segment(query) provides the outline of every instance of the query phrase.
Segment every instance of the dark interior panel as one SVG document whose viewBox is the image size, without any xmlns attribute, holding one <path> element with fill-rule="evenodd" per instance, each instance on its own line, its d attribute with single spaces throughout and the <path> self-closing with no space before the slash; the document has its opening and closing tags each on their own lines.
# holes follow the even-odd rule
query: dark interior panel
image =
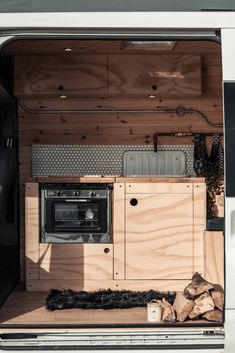
<svg viewBox="0 0 235 353">
<path fill-rule="evenodd" d="M 235 83 L 224 83 L 224 107 L 225 129 L 225 165 L 226 171 L 225 175 L 226 185 L 226 197 L 235 197 Z"/>
</svg>

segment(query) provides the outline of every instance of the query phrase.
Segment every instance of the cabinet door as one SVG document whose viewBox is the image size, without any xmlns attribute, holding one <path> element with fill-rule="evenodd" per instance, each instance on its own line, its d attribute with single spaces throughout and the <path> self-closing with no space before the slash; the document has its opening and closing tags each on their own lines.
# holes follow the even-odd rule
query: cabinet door
<svg viewBox="0 0 235 353">
<path fill-rule="evenodd" d="M 39 272 L 40 279 L 72 279 L 95 280 L 113 280 L 113 245 L 109 243 L 105 244 L 39 244 L 40 253 Z"/>
<path fill-rule="evenodd" d="M 190 279 L 193 272 L 193 204 L 192 193 L 164 193 L 126 194 L 126 279 Z"/>
<path fill-rule="evenodd" d="M 109 55 L 108 59 L 109 75 L 109 94 L 124 94 L 147 96 L 151 95 L 162 96 L 199 96 L 201 93 L 201 72 L 200 55 Z"/>
<path fill-rule="evenodd" d="M 48 96 L 52 95 L 55 96 L 68 95 L 68 98 L 73 96 L 82 95 L 91 95 L 98 96 L 107 94 L 107 59 L 106 55 L 78 55 L 70 56 L 66 55 L 52 56 L 41 56 L 20 56 L 15 58 L 15 95 L 20 96 L 29 96 L 37 94 Z"/>
</svg>

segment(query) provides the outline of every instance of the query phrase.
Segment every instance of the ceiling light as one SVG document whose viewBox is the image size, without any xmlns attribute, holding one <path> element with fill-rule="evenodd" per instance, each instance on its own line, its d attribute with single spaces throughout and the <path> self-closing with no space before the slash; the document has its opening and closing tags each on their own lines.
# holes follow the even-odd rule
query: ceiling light
<svg viewBox="0 0 235 353">
<path fill-rule="evenodd" d="M 128 41 L 126 42 L 122 42 L 121 45 L 120 49 L 123 50 L 172 50 L 174 47 L 176 42 L 174 41 Z"/>
<path fill-rule="evenodd" d="M 63 51 L 67 52 L 71 52 L 72 50 L 72 48 L 67 48 L 69 47 L 63 49 L 65 50 Z"/>
<path fill-rule="evenodd" d="M 62 99 L 66 99 L 68 97 L 65 95 L 60 95 L 61 100 Z"/>
</svg>

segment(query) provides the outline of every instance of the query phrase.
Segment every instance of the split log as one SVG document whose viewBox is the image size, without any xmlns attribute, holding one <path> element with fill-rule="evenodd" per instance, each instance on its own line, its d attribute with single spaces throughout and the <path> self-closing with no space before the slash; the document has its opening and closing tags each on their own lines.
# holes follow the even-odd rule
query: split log
<svg viewBox="0 0 235 353">
<path fill-rule="evenodd" d="M 209 311 L 205 313 L 202 317 L 209 321 L 222 322 L 223 316 L 222 312 L 220 310 L 216 309 L 215 310 Z"/>
<path fill-rule="evenodd" d="M 211 295 L 214 301 L 215 305 L 219 310 L 223 311 L 224 303 L 224 293 L 223 288 L 219 285 L 215 285 L 214 288 L 216 289 L 211 291 Z"/>
<path fill-rule="evenodd" d="M 167 322 L 175 322 L 176 320 L 175 310 L 174 309 L 172 305 L 167 301 L 166 301 L 164 297 L 162 300 L 162 321 Z"/>
<path fill-rule="evenodd" d="M 195 305 L 194 301 L 186 298 L 185 297 L 182 292 L 177 292 L 175 300 L 173 304 L 173 307 L 176 312 L 177 316 L 177 320 L 181 322 L 184 322 L 186 318 L 191 311 L 194 305 Z"/>
<path fill-rule="evenodd" d="M 199 295 L 209 290 L 214 288 L 213 284 L 210 283 L 203 278 L 200 274 L 196 272 L 193 276 L 192 279 L 191 283 L 185 288 L 184 292 L 185 296 L 189 298 L 189 299 L 193 299 Z"/>
<path fill-rule="evenodd" d="M 205 292 L 207 293 L 204 293 L 198 298 L 194 300 L 195 304 L 195 305 L 192 310 L 189 314 L 189 318 L 192 319 L 193 319 L 209 311 L 210 311 L 214 310 L 215 306 L 214 302 L 209 292 Z"/>
</svg>

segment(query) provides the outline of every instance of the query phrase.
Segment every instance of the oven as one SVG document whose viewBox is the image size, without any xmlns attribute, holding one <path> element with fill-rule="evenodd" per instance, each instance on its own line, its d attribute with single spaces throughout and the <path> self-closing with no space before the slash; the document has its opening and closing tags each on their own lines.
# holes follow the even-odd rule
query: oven
<svg viewBox="0 0 235 353">
<path fill-rule="evenodd" d="M 41 230 L 40 233 L 41 237 L 40 242 L 45 243 L 105 243 L 112 242 L 112 229 L 111 225 L 112 213 L 112 184 L 53 184 L 45 183 L 40 185 Z"/>
</svg>

